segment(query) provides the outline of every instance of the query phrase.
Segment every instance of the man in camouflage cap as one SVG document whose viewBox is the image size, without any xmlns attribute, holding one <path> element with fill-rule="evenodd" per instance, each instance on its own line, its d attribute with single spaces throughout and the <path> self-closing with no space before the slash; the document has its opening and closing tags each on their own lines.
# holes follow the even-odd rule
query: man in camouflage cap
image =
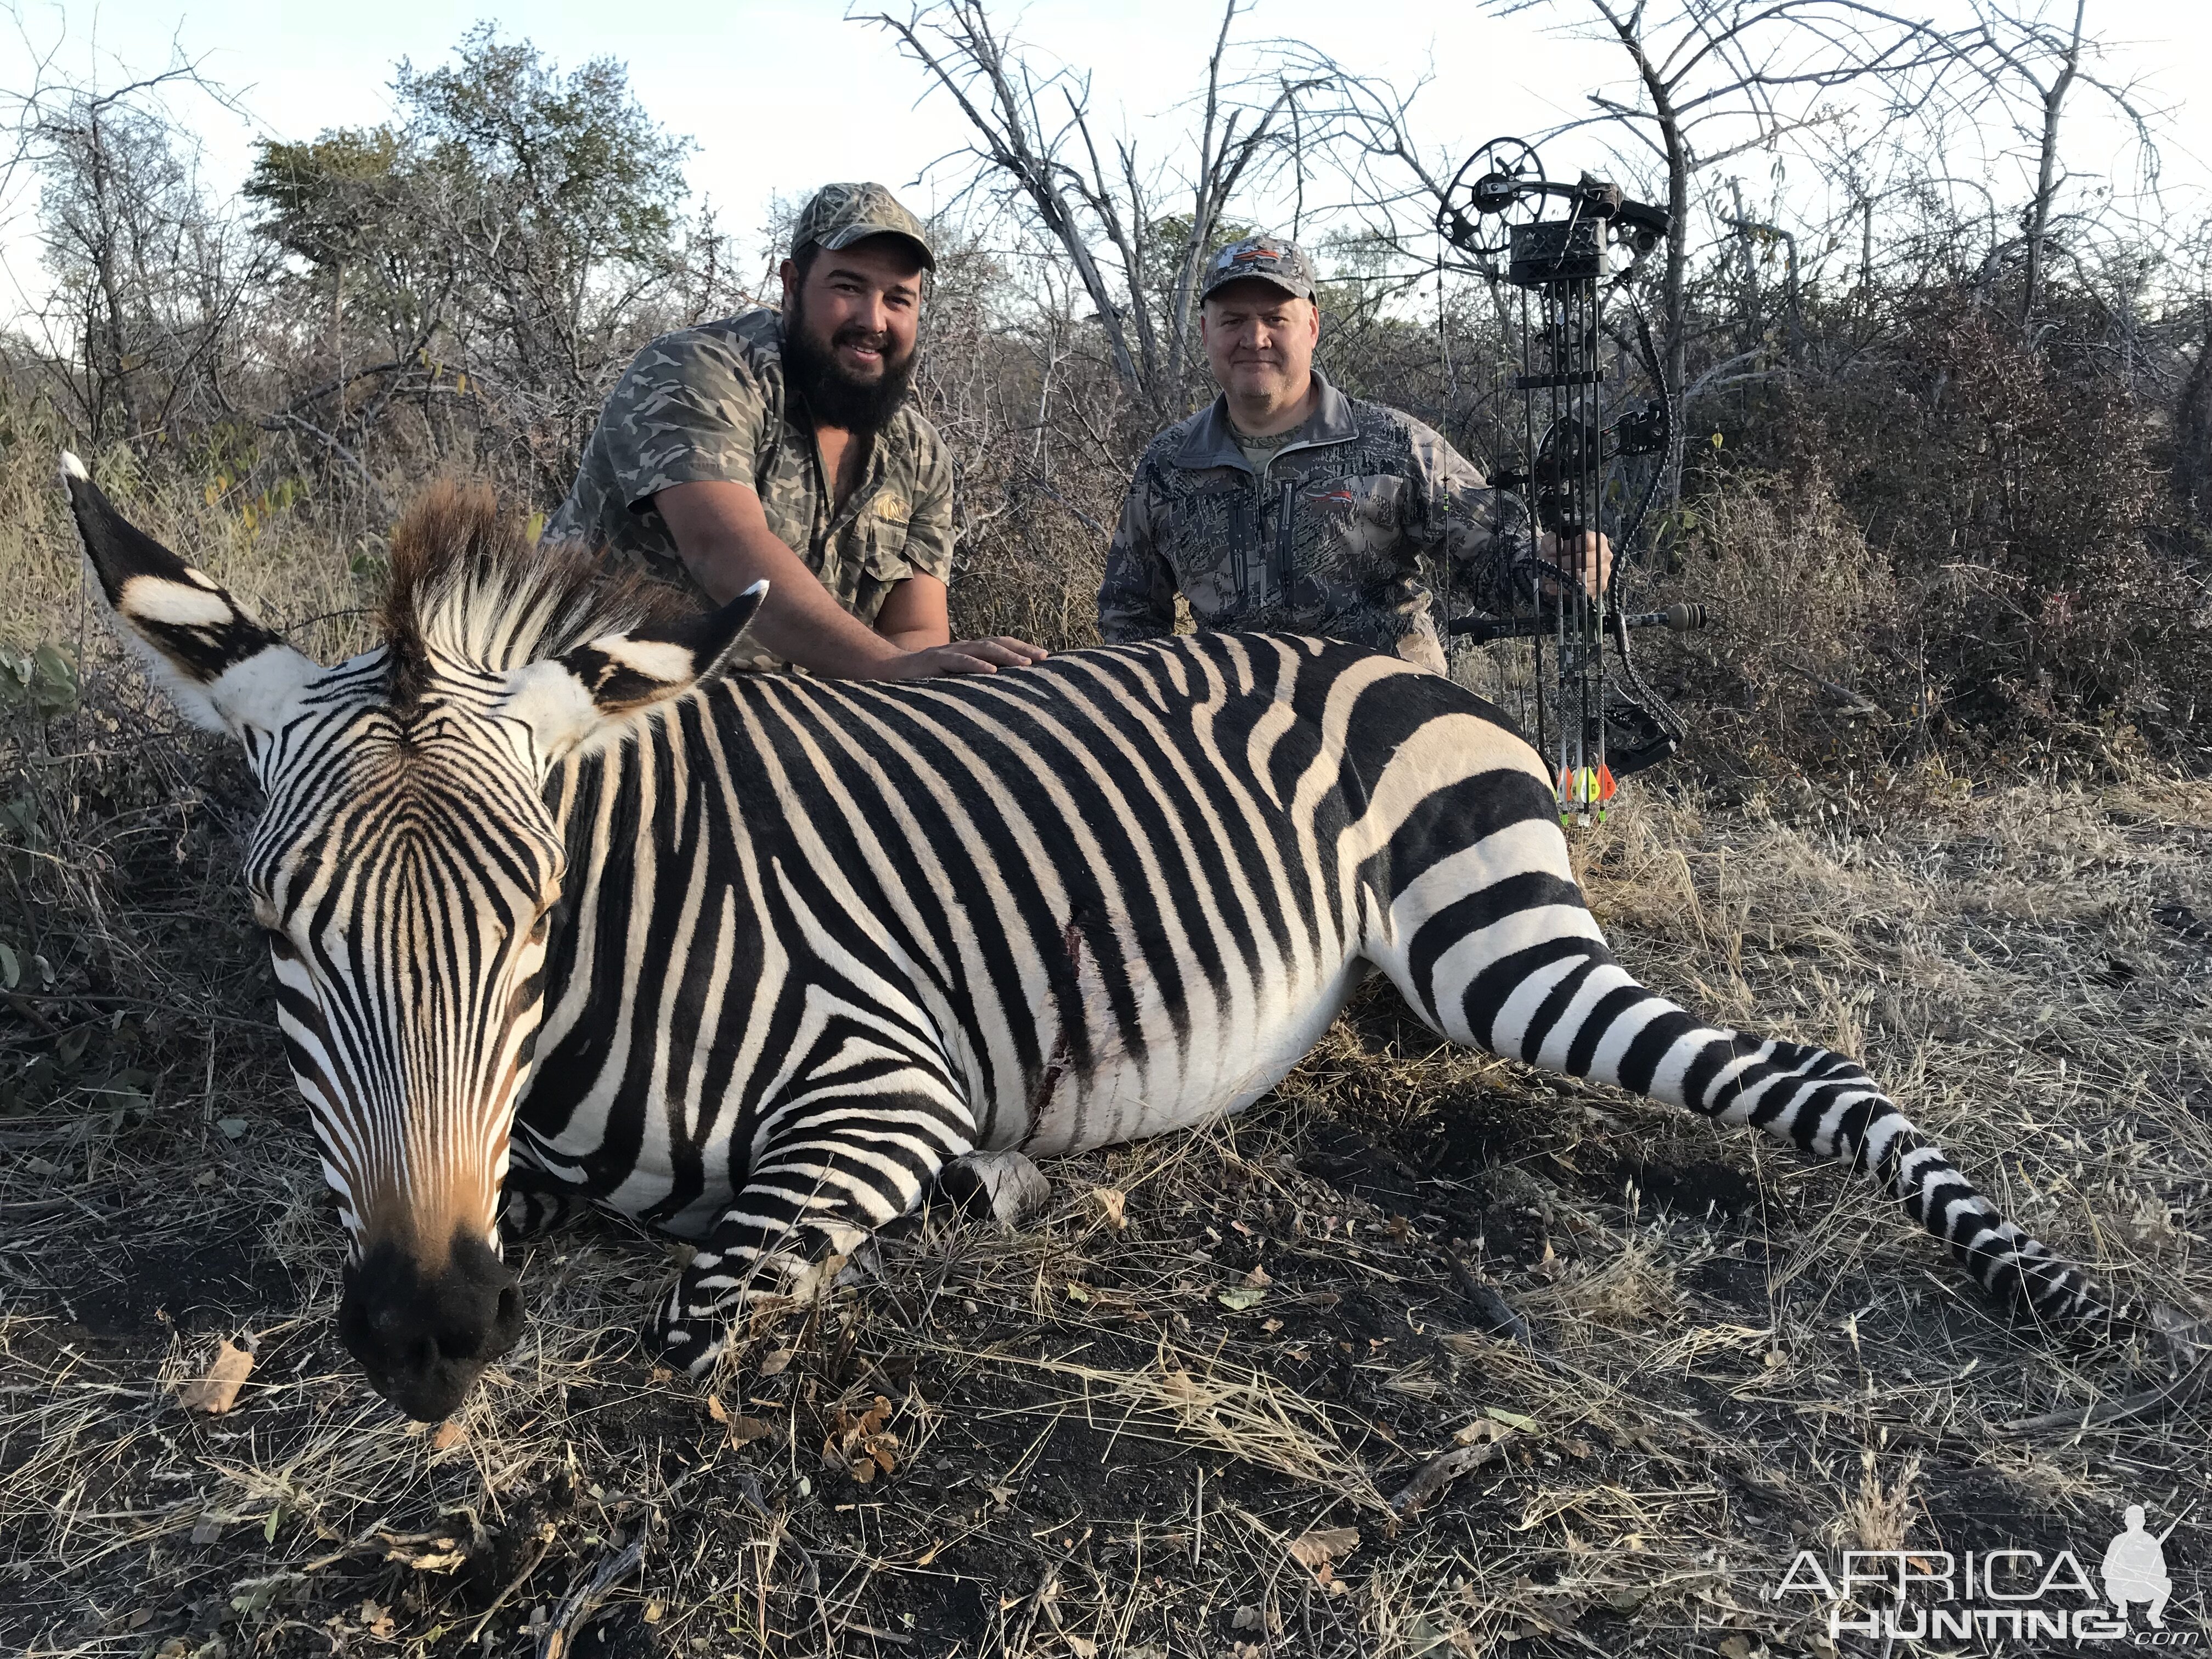
<svg viewBox="0 0 2212 1659">
<path fill-rule="evenodd" d="M 1320 331 L 1315 275 L 1305 252 L 1284 239 L 1261 236 L 1225 246 L 1209 264 L 1200 297 L 1200 335 L 1221 395 L 1206 409 L 1156 435 L 1139 460 L 1108 553 L 1098 601 L 1101 635 L 1115 643 L 1170 633 L 1179 592 L 1201 629 L 1288 631 L 1364 643 L 1438 672 L 1446 662 L 1420 565 L 1423 555 L 1443 555 L 1462 593 L 1494 611 L 1507 602 L 1522 510 L 1428 426 L 1390 408 L 1346 396 L 1311 365 Z M 1599 575 L 1608 556 L 1600 538 Z"/>
<path fill-rule="evenodd" d="M 568 497 L 546 529 L 546 538 L 580 542 L 639 563 L 717 605 L 765 576 L 771 593 L 748 631 L 755 667 L 785 663 L 830 676 L 899 679 L 1018 665 L 1042 658 L 1041 649 L 1008 638 L 951 643 L 946 601 L 953 547 L 951 466 L 938 433 L 908 401 L 925 273 L 935 267 L 925 227 L 878 184 L 835 184 L 821 189 L 801 211 L 781 272 L 783 310 L 763 308 L 659 337 L 638 354 L 602 411 Z"/>
</svg>

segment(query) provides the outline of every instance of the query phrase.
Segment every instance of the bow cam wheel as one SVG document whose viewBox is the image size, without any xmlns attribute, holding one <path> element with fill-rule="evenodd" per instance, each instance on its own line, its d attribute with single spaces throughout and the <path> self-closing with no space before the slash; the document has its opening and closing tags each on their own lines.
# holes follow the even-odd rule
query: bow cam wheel
<svg viewBox="0 0 2212 1659">
<path fill-rule="evenodd" d="M 1464 252 L 1486 260 L 1505 252 L 1511 226 L 1535 220 L 1540 211 L 1545 177 L 1534 147 L 1518 138 L 1502 137 L 1489 141 L 1474 153 L 1454 177 L 1438 211 L 1437 226 L 1445 238 Z"/>
</svg>

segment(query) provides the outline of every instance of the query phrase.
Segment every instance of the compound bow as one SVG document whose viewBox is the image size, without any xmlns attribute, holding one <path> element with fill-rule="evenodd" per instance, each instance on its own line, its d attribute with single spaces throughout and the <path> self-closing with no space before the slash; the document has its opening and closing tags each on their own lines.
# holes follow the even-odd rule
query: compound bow
<svg viewBox="0 0 2212 1659">
<path fill-rule="evenodd" d="M 1669 229 L 1667 210 L 1626 198 L 1619 187 L 1586 174 L 1572 185 L 1547 179 L 1534 147 L 1508 137 L 1482 146 L 1455 175 L 1438 215 L 1438 228 L 1496 288 L 1501 280 L 1518 292 L 1518 369 L 1511 385 L 1521 396 L 1522 446 L 1518 457 L 1498 459 L 1489 479 L 1526 502 L 1526 545 L 1512 556 L 1510 588 L 1494 613 L 1451 618 L 1449 634 L 1477 643 L 1526 639 L 1531 659 L 1519 681 L 1525 707 L 1533 690 L 1534 738 L 1554 775 L 1563 821 L 1601 819 L 1620 777 L 1668 757 L 1684 738 L 1686 726 L 1635 669 L 1629 647 L 1631 631 L 1659 625 L 1680 632 L 1705 626 L 1705 606 L 1688 604 L 1632 614 L 1620 604 L 1623 573 L 1662 479 L 1673 436 L 1673 392 L 1640 314 L 1635 319 L 1640 356 L 1659 395 L 1607 401 L 1605 301 Z M 1591 532 L 1604 534 L 1613 552 L 1608 580 L 1586 586 L 1578 562 Z M 1625 383 L 1630 354 L 1615 340 L 1614 362 Z M 1548 643 L 1556 674 L 1544 671 Z"/>
</svg>

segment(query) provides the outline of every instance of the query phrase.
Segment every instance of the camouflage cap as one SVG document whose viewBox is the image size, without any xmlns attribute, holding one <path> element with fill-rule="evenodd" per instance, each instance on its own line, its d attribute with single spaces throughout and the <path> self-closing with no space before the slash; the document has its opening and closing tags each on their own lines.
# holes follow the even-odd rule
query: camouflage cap
<svg viewBox="0 0 2212 1659">
<path fill-rule="evenodd" d="M 1312 265 L 1304 251 L 1290 240 L 1261 235 L 1231 244 L 1216 253 L 1209 266 L 1200 297 L 1200 302 L 1230 283 L 1250 278 L 1266 281 L 1297 298 L 1316 299 L 1316 283 Z"/>
<path fill-rule="evenodd" d="M 886 234 L 902 237 L 915 244 L 926 269 L 935 270 L 934 258 L 923 223 L 896 201 L 886 186 L 872 182 L 830 184 L 820 188 L 801 212 L 793 230 L 791 249 L 793 254 L 811 242 L 830 251 L 841 250 L 866 238 Z"/>
</svg>

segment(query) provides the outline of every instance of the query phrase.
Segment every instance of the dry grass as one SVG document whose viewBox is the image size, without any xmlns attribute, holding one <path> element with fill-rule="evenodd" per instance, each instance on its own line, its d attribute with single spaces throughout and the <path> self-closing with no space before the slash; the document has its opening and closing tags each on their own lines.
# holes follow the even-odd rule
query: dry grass
<svg viewBox="0 0 2212 1659">
<path fill-rule="evenodd" d="M 270 1024 L 267 983 L 231 880 L 250 798 L 234 769 L 174 728 L 94 641 L 88 708 L 42 726 L 15 721 L 2 793 L 35 809 L 0 849 L 0 932 L 30 975 L 0 1019 L 0 1644 L 37 1656 L 547 1653 L 800 1654 L 1266 1655 L 1820 1651 L 1808 1602 L 1763 1600 L 1798 1547 L 2101 1548 L 2133 1500 L 2161 1528 L 2201 1496 L 2212 1466 L 2201 1420 L 2008 1436 L 2002 1423 L 2142 1383 L 2131 1357 L 2064 1352 L 1997 1324 L 1932 1244 L 1840 1173 L 1615 1094 L 1437 1047 L 1386 992 L 1365 995 L 1277 1095 L 1238 1124 L 1054 1165 L 1055 1206 L 1019 1235 L 933 1215 L 866 1251 L 824 1301 L 751 1331 L 709 1391 L 653 1371 L 629 1335 L 676 1267 L 660 1243 L 598 1222 L 526 1249 L 530 1333 L 445 1431 L 406 1424 L 361 1383 L 332 1328 L 339 1238 Z M 2207 939 L 2183 913 L 2212 917 L 2212 787 L 2149 777 L 2094 788 L 1967 784 L 1934 772 L 1887 780 L 1870 800 L 1805 788 L 1726 810 L 1644 785 L 1580 847 L 1589 889 L 1623 957 L 1654 984 L 1723 1018 L 1853 1049 L 2024 1224 L 2124 1285 L 2212 1308 L 2201 1229 L 2208 1172 Z M 229 568 L 293 617 L 360 600 L 343 566 L 301 574 L 233 549 Z M 1406 1516 L 1385 1501 L 1430 1456 L 1504 1425 L 1506 1453 Z M 186 1414 L 174 1396 L 225 1336 L 252 1340 L 255 1369 L 228 1416 Z M 1482 1335 L 1447 1257 L 1452 1249 L 1534 1326 L 1533 1349 Z M 2208 1516 L 2188 1514 L 2167 1544 L 2181 1627 L 2203 1619 Z M 881 1398 L 894 1468 L 860 1482 L 855 1426 Z M 28 592 L 52 633 L 76 627 L 58 565 Z M 1289 1547 L 1328 1528 L 1358 1532 L 1323 1577 Z M 181 543 L 204 530 L 190 501 L 168 504 Z M 1090 1194 L 1127 1194 L 1118 1230 Z"/>
</svg>

